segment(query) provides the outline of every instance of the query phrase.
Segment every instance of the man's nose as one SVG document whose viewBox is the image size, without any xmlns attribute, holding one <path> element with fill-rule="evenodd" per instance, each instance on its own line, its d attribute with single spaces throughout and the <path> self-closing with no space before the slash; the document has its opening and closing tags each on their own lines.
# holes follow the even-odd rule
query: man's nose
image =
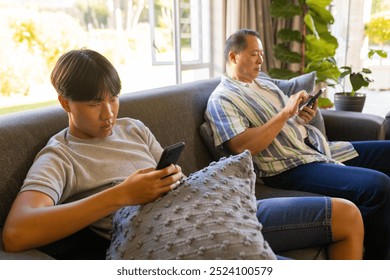
<svg viewBox="0 0 390 280">
<path fill-rule="evenodd" d="M 262 64 L 264 60 L 263 59 L 263 54 L 259 54 L 259 59 L 261 64 Z"/>
<path fill-rule="evenodd" d="M 107 120 L 113 117 L 113 110 L 111 104 L 108 102 L 103 102 L 102 106 L 101 115 L 101 119 L 103 120 Z"/>
</svg>

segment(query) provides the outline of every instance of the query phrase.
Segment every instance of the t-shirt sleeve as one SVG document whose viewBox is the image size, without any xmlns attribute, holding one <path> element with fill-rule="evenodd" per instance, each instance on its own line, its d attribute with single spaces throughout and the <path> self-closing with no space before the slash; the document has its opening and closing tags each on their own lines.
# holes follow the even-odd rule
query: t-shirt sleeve
<svg viewBox="0 0 390 280">
<path fill-rule="evenodd" d="M 152 155 L 157 163 L 162 153 L 163 149 L 160 144 L 157 140 L 154 135 L 151 131 L 142 121 L 138 120 L 137 120 L 139 128 L 142 131 L 143 137 L 146 143 L 149 148 L 149 151 Z"/>
<path fill-rule="evenodd" d="M 37 191 L 44 193 L 51 197 L 53 200 L 54 204 L 58 204 L 63 196 L 67 197 L 69 194 L 64 195 L 64 191 L 70 192 L 71 190 L 65 188 L 66 183 L 72 185 L 72 182 L 76 177 L 71 175 L 71 164 L 58 147 L 49 146 L 44 148 L 39 152 L 24 181 L 21 192 L 30 190 Z"/>
</svg>

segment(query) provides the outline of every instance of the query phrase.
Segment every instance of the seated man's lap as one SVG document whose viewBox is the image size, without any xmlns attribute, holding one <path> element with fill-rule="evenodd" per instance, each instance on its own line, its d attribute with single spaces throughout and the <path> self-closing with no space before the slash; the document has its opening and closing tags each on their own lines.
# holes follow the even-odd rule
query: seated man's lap
<svg viewBox="0 0 390 280">
<path fill-rule="evenodd" d="M 388 196 L 390 196 L 390 178 L 385 174 L 378 171 L 366 168 L 325 163 L 311 163 L 302 165 L 274 176 L 263 178 L 264 183 L 272 187 L 305 191 L 328 196 L 345 198 L 355 203 L 361 211 L 363 216 L 374 214 Z"/>
<path fill-rule="evenodd" d="M 383 141 L 357 141 L 351 142 L 357 152 L 358 152 L 359 156 L 350 160 L 345 162 L 344 164 L 350 166 L 355 166 L 364 167 L 380 171 L 390 176 L 390 140 L 385 140 Z"/>
</svg>

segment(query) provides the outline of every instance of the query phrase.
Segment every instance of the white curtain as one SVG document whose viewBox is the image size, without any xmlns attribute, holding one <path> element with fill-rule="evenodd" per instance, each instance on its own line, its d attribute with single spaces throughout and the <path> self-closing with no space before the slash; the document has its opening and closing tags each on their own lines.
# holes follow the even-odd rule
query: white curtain
<svg viewBox="0 0 390 280">
<path fill-rule="evenodd" d="M 270 68 L 277 67 L 277 63 L 273 57 L 273 52 L 272 50 L 275 43 L 275 28 L 281 28 L 277 26 L 274 28 L 272 19 L 269 12 L 271 0 L 219 0 L 215 1 L 212 1 L 212 15 L 213 20 L 212 24 L 213 34 L 212 39 L 213 43 L 214 73 L 223 72 L 225 71 L 225 62 L 223 58 L 223 48 L 226 40 L 231 34 L 240 29 L 245 28 L 253 29 L 259 32 L 262 40 L 265 55 L 264 58 L 264 63 L 261 70 L 265 72 Z"/>
<path fill-rule="evenodd" d="M 264 50 L 264 62 L 262 66 L 262 71 L 266 72 L 271 68 L 281 68 L 281 62 L 275 59 L 273 55 L 273 48 L 276 43 L 276 34 L 278 30 L 286 27 L 291 28 L 293 24 L 298 30 L 301 24 L 301 20 L 297 17 L 294 18 L 294 22 L 282 20 L 276 20 L 271 17 L 270 10 L 271 0 L 213 0 L 211 4 L 212 16 L 213 22 L 211 23 L 212 31 L 212 42 L 213 64 L 214 68 L 213 75 L 216 76 L 225 71 L 225 62 L 223 58 L 223 50 L 226 39 L 234 32 L 242 28 L 254 29 L 260 33 L 261 38 Z M 292 43 L 292 47 L 294 50 L 297 46 Z"/>
</svg>

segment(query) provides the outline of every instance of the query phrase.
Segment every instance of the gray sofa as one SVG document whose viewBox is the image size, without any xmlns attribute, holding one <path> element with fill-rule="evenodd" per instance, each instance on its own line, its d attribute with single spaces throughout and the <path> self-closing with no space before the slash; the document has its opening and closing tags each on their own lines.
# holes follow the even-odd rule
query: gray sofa
<svg viewBox="0 0 390 280">
<path fill-rule="evenodd" d="M 213 159 L 212 155 L 201 138 L 199 128 L 204 121 L 203 114 L 209 96 L 219 82 L 219 77 L 200 81 L 121 95 L 121 104 L 119 117 L 128 116 L 142 120 L 152 131 L 163 147 L 179 141 L 185 141 L 186 147 L 179 162 L 187 175 L 208 165 Z M 54 106 L 47 108 L 1 116 L 0 125 L 0 233 L 8 212 L 32 163 L 35 156 L 53 134 L 61 130 L 67 126 L 67 116 L 59 106 Z M 8 253 L 0 249 L 0 259 L 99 259 L 104 258 L 106 245 L 94 236 L 87 228 L 67 238 L 51 245 L 21 253 Z M 349 140 L 383 139 L 385 132 L 384 119 L 377 116 L 346 112 L 330 111 L 322 111 L 329 139 Z M 308 248 L 287 252 L 276 252 L 279 254 L 300 259 L 326 258 L 323 248 Z M 307 193 L 279 190 L 258 184 L 257 193 L 258 198 L 265 197 L 310 195 Z M 389 130 L 387 125 L 387 136 Z"/>
</svg>

